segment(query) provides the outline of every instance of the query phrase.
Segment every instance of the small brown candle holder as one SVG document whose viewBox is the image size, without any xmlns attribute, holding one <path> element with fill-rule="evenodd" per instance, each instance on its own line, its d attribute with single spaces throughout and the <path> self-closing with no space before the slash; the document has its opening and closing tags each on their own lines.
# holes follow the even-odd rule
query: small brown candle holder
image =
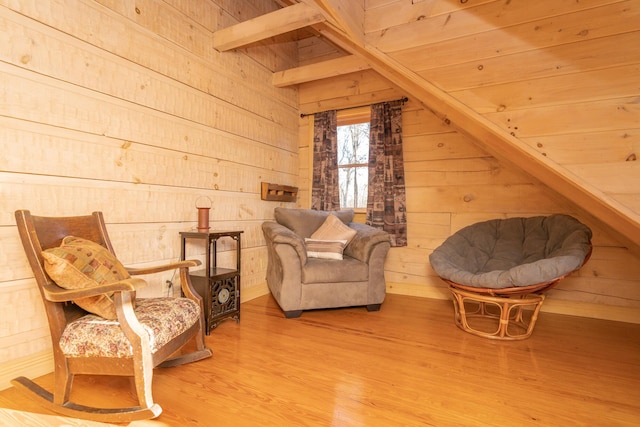
<svg viewBox="0 0 640 427">
<path fill-rule="evenodd" d="M 210 228 L 209 223 L 209 214 L 212 204 L 211 199 L 205 196 L 200 196 L 196 201 L 196 207 L 198 210 L 198 224 L 197 228 L 198 232 L 208 232 Z"/>
</svg>

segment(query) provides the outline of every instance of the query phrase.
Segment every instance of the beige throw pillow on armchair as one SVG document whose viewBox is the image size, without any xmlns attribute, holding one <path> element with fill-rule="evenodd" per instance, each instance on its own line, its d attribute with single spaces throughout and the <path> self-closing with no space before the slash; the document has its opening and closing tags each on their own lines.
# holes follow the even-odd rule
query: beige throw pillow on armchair
<svg viewBox="0 0 640 427">
<path fill-rule="evenodd" d="M 323 223 L 310 237 L 305 239 L 305 243 L 307 247 L 307 256 L 314 258 L 335 259 L 339 260 L 343 259 L 343 250 L 358 232 L 344 224 L 339 218 L 332 214 L 330 214 Z"/>
</svg>

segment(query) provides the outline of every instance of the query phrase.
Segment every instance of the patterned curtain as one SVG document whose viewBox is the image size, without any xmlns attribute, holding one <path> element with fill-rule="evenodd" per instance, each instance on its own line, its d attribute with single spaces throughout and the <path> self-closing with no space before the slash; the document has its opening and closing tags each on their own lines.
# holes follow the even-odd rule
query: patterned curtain
<svg viewBox="0 0 640 427">
<path fill-rule="evenodd" d="M 340 210 L 339 181 L 337 154 L 337 112 L 334 110 L 314 114 L 314 140 L 312 190 L 312 195 L 311 208 L 318 210 Z"/>
<path fill-rule="evenodd" d="M 407 246 L 406 215 L 406 204 L 404 170 L 402 143 L 402 101 L 393 101 L 372 105 L 371 110 L 370 136 L 369 147 L 369 190 L 367 208 L 367 224 L 387 231 L 391 236 L 391 246 Z"/>
</svg>

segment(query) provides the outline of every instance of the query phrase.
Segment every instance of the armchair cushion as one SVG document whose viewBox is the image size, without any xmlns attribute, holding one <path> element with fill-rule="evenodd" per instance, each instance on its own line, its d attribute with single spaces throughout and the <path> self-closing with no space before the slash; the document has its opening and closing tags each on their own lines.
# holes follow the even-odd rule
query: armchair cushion
<svg viewBox="0 0 640 427">
<path fill-rule="evenodd" d="M 125 267 L 104 247 L 96 243 L 80 238 L 72 236 L 66 236 L 59 247 L 48 249 L 42 252 L 45 270 L 58 286 L 67 289 L 78 289 L 96 286 L 101 284 L 110 283 L 129 278 L 130 276 Z M 98 315 L 106 319 L 116 319 L 116 312 L 114 304 L 109 295 L 99 295 L 73 300 L 76 304 L 87 311 Z"/>
<path fill-rule="evenodd" d="M 274 210 L 274 217 L 277 222 L 292 230 L 296 234 L 303 238 L 310 237 L 323 224 L 327 217 L 327 212 L 308 209 L 300 209 L 276 207 Z M 341 210 L 332 212 L 343 224 L 348 224 L 353 221 L 354 215 L 354 210 Z"/>
<path fill-rule="evenodd" d="M 310 259 L 302 270 L 302 282 L 306 284 L 336 283 L 359 282 L 366 282 L 369 278 L 369 269 L 368 265 L 350 257 L 345 257 L 342 261 L 336 262 L 332 260 L 322 259 Z"/>
<path fill-rule="evenodd" d="M 115 357 L 119 358 L 132 356 L 132 348 L 122 329 L 117 321 L 104 319 L 95 315 L 88 314 L 68 324 L 63 333 L 60 340 L 60 346 L 64 354 L 71 357 Z M 149 337 L 151 352 L 154 353 L 174 338 L 178 336 L 191 327 L 194 323 L 199 321 L 200 309 L 197 303 L 187 298 L 166 298 L 137 299 L 135 303 L 135 312 L 138 320 Z"/>
</svg>

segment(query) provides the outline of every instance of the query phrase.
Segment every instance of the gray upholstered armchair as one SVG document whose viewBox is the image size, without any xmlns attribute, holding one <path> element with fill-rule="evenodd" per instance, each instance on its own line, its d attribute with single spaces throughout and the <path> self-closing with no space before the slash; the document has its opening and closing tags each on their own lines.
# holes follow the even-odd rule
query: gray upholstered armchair
<svg viewBox="0 0 640 427">
<path fill-rule="evenodd" d="M 352 222 L 354 215 L 353 210 L 332 212 L 300 209 L 276 208 L 274 213 L 275 221 L 264 222 L 262 226 L 268 249 L 267 283 L 272 294 L 288 318 L 299 317 L 303 310 L 355 306 L 366 306 L 369 311 L 378 311 L 386 293 L 384 274 L 384 262 L 390 247 L 390 239 L 387 233 L 364 224 Z"/>
</svg>

